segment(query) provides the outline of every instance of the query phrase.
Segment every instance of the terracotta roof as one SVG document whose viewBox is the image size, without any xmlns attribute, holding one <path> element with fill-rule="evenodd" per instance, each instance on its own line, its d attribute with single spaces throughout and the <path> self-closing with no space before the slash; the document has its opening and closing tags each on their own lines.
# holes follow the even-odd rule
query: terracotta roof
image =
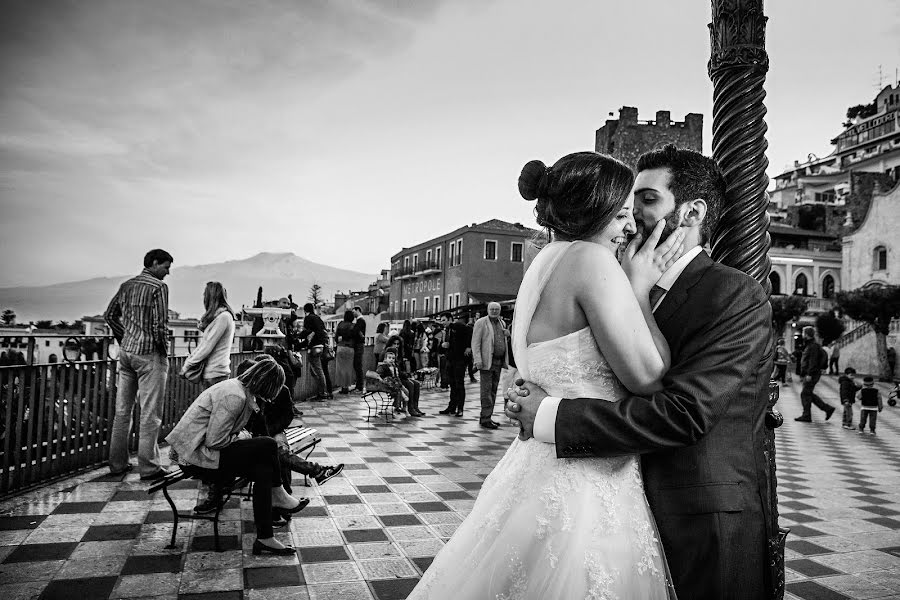
<svg viewBox="0 0 900 600">
<path fill-rule="evenodd" d="M 528 232 L 532 234 L 537 233 L 536 230 L 526 227 L 520 223 L 511 223 L 503 221 L 499 219 L 493 219 L 474 225 L 477 227 L 508 231 L 523 232 Z"/>
</svg>

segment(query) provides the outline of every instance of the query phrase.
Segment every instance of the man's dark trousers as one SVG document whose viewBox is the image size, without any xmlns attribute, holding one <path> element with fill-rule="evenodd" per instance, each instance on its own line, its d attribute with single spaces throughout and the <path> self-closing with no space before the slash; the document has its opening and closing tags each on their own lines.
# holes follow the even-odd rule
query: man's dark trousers
<svg viewBox="0 0 900 600">
<path fill-rule="evenodd" d="M 440 387 L 445 390 L 449 385 L 448 362 L 447 358 L 445 354 L 439 354 L 438 359 L 440 382 Z"/>
<path fill-rule="evenodd" d="M 802 390 L 800 395 L 803 409 L 802 418 L 811 418 L 811 405 L 814 404 L 820 409 L 829 414 L 834 408 L 824 402 L 818 395 L 814 393 L 814 389 L 820 378 L 820 374 L 811 375 L 810 381 L 803 381 Z"/>
<path fill-rule="evenodd" d="M 458 360 L 448 360 L 447 371 L 448 371 L 450 390 L 450 403 L 448 407 L 453 412 L 462 412 L 465 400 L 465 379 L 467 368 L 466 358 Z"/>
<path fill-rule="evenodd" d="M 481 404 L 480 423 L 485 424 L 491 422 L 495 406 L 497 391 L 503 363 L 502 358 L 493 357 L 491 365 L 489 369 L 479 369 L 480 379 L 480 390 Z"/>
</svg>

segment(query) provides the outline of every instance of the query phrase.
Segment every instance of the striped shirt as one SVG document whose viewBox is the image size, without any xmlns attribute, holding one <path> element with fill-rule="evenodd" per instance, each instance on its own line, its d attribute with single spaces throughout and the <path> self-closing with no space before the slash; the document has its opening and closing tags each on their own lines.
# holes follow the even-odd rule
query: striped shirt
<svg viewBox="0 0 900 600">
<path fill-rule="evenodd" d="M 139 355 L 154 354 L 167 355 L 168 326 L 168 289 L 165 283 L 151 274 L 146 267 L 139 275 L 123 283 L 109 304 L 105 316 L 106 321 L 124 351 Z"/>
</svg>

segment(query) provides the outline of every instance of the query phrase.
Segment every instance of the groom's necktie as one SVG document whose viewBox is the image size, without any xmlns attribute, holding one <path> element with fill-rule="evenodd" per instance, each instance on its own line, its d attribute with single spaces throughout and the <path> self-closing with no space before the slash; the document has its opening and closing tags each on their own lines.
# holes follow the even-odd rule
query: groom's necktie
<svg viewBox="0 0 900 600">
<path fill-rule="evenodd" d="M 667 290 L 657 285 L 654 285 L 651 290 L 649 294 L 649 298 L 651 307 L 651 310 L 655 310 L 659 301 L 665 294 Z"/>
</svg>

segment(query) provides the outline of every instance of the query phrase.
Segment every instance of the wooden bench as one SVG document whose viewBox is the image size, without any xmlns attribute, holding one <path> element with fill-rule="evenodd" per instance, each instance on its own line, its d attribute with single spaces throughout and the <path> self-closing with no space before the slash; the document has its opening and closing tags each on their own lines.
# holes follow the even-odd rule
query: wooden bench
<svg viewBox="0 0 900 600">
<path fill-rule="evenodd" d="M 303 427 L 299 426 L 286 429 L 284 432 L 286 440 L 292 454 L 300 455 L 301 452 L 308 450 L 303 460 L 307 460 L 317 445 L 322 441 L 316 429 L 308 427 Z M 304 473 L 304 487 L 311 487 L 311 484 Z"/>
<path fill-rule="evenodd" d="M 197 477 L 184 472 L 181 468 L 177 467 L 167 475 L 154 481 L 148 490 L 149 495 L 161 490 L 173 513 L 173 528 L 170 544 L 165 547 L 169 549 L 174 549 L 179 519 L 200 520 L 212 521 L 214 533 L 214 547 L 217 552 L 222 552 L 219 541 L 219 515 L 234 492 L 248 485 L 248 481 L 244 478 L 235 478 L 226 483 L 218 482 L 222 486 L 223 494 L 222 500 L 217 506 L 213 514 L 201 514 L 192 512 L 184 513 L 179 512 L 168 491 L 170 486 L 185 480 Z M 244 496 L 249 499 L 250 495 L 249 490 Z"/>
<path fill-rule="evenodd" d="M 173 516 L 173 528 L 171 540 L 166 549 L 174 549 L 179 519 L 202 520 L 213 521 L 215 551 L 221 551 L 219 540 L 219 519 L 221 512 L 228 501 L 235 492 L 240 496 L 248 500 L 252 498 L 252 484 L 245 478 L 241 477 L 235 478 L 228 482 L 217 482 L 221 487 L 223 494 L 221 500 L 212 514 L 200 514 L 192 511 L 184 513 L 178 511 L 177 507 L 169 494 L 169 487 L 182 481 L 199 477 L 189 474 L 177 467 L 167 475 L 152 482 L 148 491 L 149 495 L 161 490 L 171 508 Z M 297 454 L 308 449 L 306 460 L 315 447 L 322 441 L 316 429 L 307 427 L 293 427 L 285 430 L 285 437 L 292 453 Z M 304 474 L 304 485 L 308 487 L 312 486 Z M 246 487 L 247 491 L 243 494 L 238 491 Z"/>
</svg>

